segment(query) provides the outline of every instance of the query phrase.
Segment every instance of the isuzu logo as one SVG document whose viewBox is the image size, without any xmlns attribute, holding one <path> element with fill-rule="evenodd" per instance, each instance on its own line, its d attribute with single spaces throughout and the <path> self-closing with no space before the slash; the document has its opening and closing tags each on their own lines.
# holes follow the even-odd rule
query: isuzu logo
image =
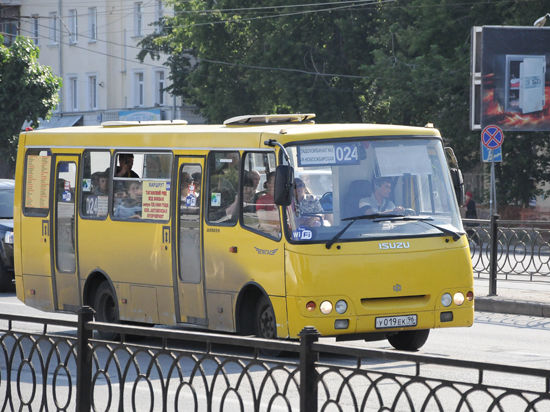
<svg viewBox="0 0 550 412">
<path fill-rule="evenodd" d="M 379 249 L 385 250 L 392 249 L 406 249 L 410 248 L 410 245 L 408 241 L 406 242 L 379 242 Z"/>
</svg>

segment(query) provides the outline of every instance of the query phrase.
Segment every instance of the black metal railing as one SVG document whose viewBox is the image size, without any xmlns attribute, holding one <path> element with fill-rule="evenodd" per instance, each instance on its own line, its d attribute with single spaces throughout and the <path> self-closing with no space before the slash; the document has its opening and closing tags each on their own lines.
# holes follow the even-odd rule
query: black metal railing
<svg viewBox="0 0 550 412">
<path fill-rule="evenodd" d="M 29 410 L 101 411 L 105 410 L 214 411 L 264 411 L 283 410 L 294 411 L 435 410 L 440 411 L 461 410 L 527 411 L 550 410 L 550 370 L 458 360 L 403 352 L 349 347 L 318 342 L 318 335 L 314 328 L 307 327 L 302 331 L 299 342 L 258 339 L 228 335 L 100 323 L 92 321 L 92 312 L 88 307 L 80 310 L 78 322 L 56 321 L 40 318 L 0 315 L 0 344 L 0 395 L 2 411 Z M 120 335 L 119 341 L 106 341 L 92 338 L 94 331 L 114 332 Z"/>
<path fill-rule="evenodd" d="M 550 282 L 550 222 L 544 221 L 529 221 L 501 220 L 496 216 L 490 220 L 474 219 L 463 219 L 463 223 L 469 237 L 473 268 L 478 277 L 488 277 L 492 273 L 491 262 L 493 261 L 495 266 L 494 271 L 496 279 L 524 280 Z M 497 243 L 492 243 L 495 238 Z M 496 233 L 496 238 L 492 233 Z"/>
</svg>

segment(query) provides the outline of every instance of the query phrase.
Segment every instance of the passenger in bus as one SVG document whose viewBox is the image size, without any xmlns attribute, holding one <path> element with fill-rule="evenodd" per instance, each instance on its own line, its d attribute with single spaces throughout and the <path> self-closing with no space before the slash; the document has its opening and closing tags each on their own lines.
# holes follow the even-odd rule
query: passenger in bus
<svg viewBox="0 0 550 412">
<path fill-rule="evenodd" d="M 257 200 L 256 209 L 258 215 L 259 225 L 260 229 L 276 237 L 280 236 L 280 225 L 278 209 L 274 202 L 275 175 L 274 171 L 267 174 L 267 179 L 263 186 L 266 188 L 266 193 Z"/>
<path fill-rule="evenodd" d="M 260 177 L 258 172 L 252 171 L 245 171 L 243 178 L 243 213 L 256 213 L 256 199 L 255 201 L 256 193 L 256 189 L 259 183 Z M 257 180 L 255 179 L 257 175 Z"/>
<path fill-rule="evenodd" d="M 139 178 L 138 174 L 132 170 L 134 159 L 133 154 L 129 153 L 123 153 L 119 155 L 119 166 L 117 166 L 115 174 L 116 177 L 124 177 Z"/>
<path fill-rule="evenodd" d="M 389 199 L 392 191 L 392 182 L 391 178 L 383 177 L 375 179 L 374 183 L 375 189 L 371 196 L 362 198 L 359 201 L 359 206 L 360 210 L 367 214 L 381 213 L 391 211 L 398 211 L 403 209 L 400 207 L 396 207 L 394 203 Z"/>
<path fill-rule="evenodd" d="M 195 191 L 196 193 L 200 193 L 201 185 L 201 174 L 200 172 L 196 172 L 191 175 L 191 176 L 193 180 L 193 183 L 195 187 Z"/>
<path fill-rule="evenodd" d="M 266 190 L 264 194 L 258 198 L 256 208 L 257 211 L 261 210 L 265 210 L 269 211 L 277 209 L 274 201 L 275 176 L 275 172 L 271 172 L 266 175 L 266 180 L 264 183 L 264 187 Z"/>
<path fill-rule="evenodd" d="M 314 227 L 322 225 L 324 211 L 319 201 L 307 188 L 302 179 L 296 177 L 295 182 L 295 205 L 296 215 L 298 219 L 298 225 L 301 226 Z"/>
<path fill-rule="evenodd" d="M 126 219 L 128 218 L 137 219 L 141 218 L 142 206 L 142 186 L 141 182 L 137 181 L 132 181 L 128 183 L 127 190 L 127 196 L 121 199 L 119 203 L 115 206 L 114 217 Z"/>
<path fill-rule="evenodd" d="M 193 180 L 190 175 L 186 172 L 182 172 L 181 180 L 180 203 L 180 210 L 197 207 L 198 205 L 196 192 L 193 189 L 193 192 L 190 191 L 190 186 L 193 185 Z"/>
<path fill-rule="evenodd" d="M 92 193 L 95 195 L 108 195 L 108 176 L 106 171 L 103 172 L 96 172 L 92 174 Z"/>
</svg>

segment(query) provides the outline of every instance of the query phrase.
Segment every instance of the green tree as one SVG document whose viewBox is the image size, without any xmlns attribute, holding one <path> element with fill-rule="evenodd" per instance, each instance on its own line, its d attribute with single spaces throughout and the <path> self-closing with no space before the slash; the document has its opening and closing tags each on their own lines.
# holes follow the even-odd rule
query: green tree
<svg viewBox="0 0 550 412">
<path fill-rule="evenodd" d="M 527 25 L 548 11 L 544 0 L 515 1 L 409 0 L 326 4 L 313 0 L 301 2 L 310 6 L 298 8 L 293 0 L 246 1 L 228 0 L 168 0 L 174 6 L 175 16 L 164 20 L 161 32 L 144 39 L 139 57 L 156 56 L 161 52 L 168 54 L 172 81 L 171 92 L 198 106 L 202 115 L 212 122 L 219 122 L 234 115 L 251 113 L 314 112 L 322 122 L 364 122 L 421 125 L 431 122 L 441 130 L 445 143 L 453 147 L 465 172 L 480 165 L 480 132 L 471 132 L 469 125 L 471 28 L 477 25 Z M 499 204 L 526 204 L 532 195 L 541 193 L 540 186 L 550 180 L 548 139 L 506 132 L 504 148 L 505 159 L 497 172 L 506 189 L 499 192 Z M 287 7 L 270 8 L 282 4 Z"/>
<path fill-rule="evenodd" d="M 169 55 L 168 64 L 171 70 L 171 92 L 198 106 L 202 115 L 212 122 L 218 122 L 235 115 L 250 113 L 310 112 L 314 112 L 324 121 L 361 121 L 362 93 L 360 87 L 361 65 L 370 61 L 368 34 L 375 8 L 362 8 L 327 6 L 311 6 L 308 13 L 299 13 L 303 8 L 289 7 L 267 8 L 286 3 L 291 5 L 296 3 L 289 0 L 251 1 L 230 0 L 196 1 L 169 1 L 175 8 L 175 17 L 164 19 L 161 33 L 148 36 L 142 43 L 141 59 L 149 54 L 154 57 L 163 52 Z M 262 10 L 242 10 L 255 7 Z"/>
<path fill-rule="evenodd" d="M 53 75 L 50 67 L 38 64 L 39 50 L 30 39 L 23 37 L 17 37 L 11 46 L 5 46 L 0 35 L 0 108 L 0 121 L 2 125 L 0 133 L 0 176 L 7 177 L 13 176 L 19 132 L 25 120 L 30 121 L 33 127 L 38 127 L 38 118 L 46 118 L 51 110 L 57 105 L 58 97 L 58 91 L 61 86 L 61 79 Z"/>
</svg>

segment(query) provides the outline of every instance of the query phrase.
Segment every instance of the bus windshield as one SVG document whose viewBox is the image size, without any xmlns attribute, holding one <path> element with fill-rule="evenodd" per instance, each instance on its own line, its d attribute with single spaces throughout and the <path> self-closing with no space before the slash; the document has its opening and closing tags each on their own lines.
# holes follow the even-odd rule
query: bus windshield
<svg viewBox="0 0 550 412">
<path fill-rule="evenodd" d="M 439 139 L 381 138 L 358 139 L 322 141 L 292 144 L 286 147 L 295 171 L 295 183 L 291 205 L 285 208 L 285 216 L 289 240 L 299 242 L 322 242 L 396 238 L 456 234 L 464 233 L 443 149 Z"/>
</svg>

